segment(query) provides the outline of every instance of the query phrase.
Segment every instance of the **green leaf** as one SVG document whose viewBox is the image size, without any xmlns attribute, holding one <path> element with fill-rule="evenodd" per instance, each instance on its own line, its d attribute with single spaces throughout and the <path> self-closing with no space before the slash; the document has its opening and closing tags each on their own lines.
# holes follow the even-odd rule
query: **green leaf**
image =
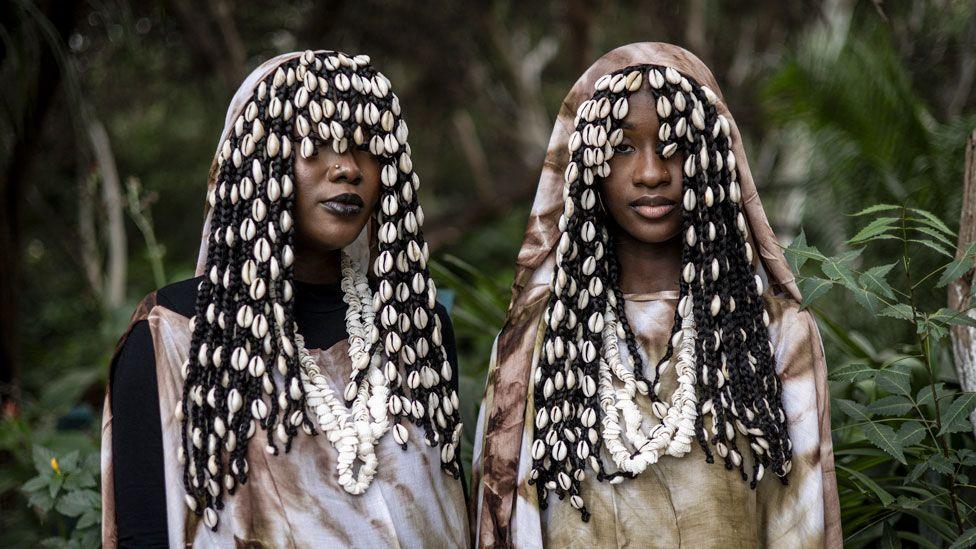
<svg viewBox="0 0 976 549">
<path fill-rule="evenodd" d="M 920 244 L 925 246 L 951 259 L 954 258 L 953 254 L 946 248 L 942 245 L 928 239 L 908 239 L 908 242 L 912 242 Z"/>
<path fill-rule="evenodd" d="M 28 505 L 31 507 L 35 507 L 46 513 L 53 508 L 55 501 L 53 497 L 49 495 L 48 491 L 40 490 L 29 494 L 28 499 Z"/>
<path fill-rule="evenodd" d="M 861 404 L 851 400 L 843 399 L 836 399 L 834 403 L 839 409 L 851 418 L 862 421 L 866 421 L 870 419 L 871 413 Z"/>
<path fill-rule="evenodd" d="M 926 406 L 934 411 L 934 407 L 932 395 L 932 388 L 927 385 L 917 392 L 915 401 L 919 407 Z M 947 392 L 944 388 L 945 384 L 941 382 L 935 384 L 936 399 L 937 397 L 941 403 Z"/>
<path fill-rule="evenodd" d="M 846 285 L 855 285 L 854 275 L 848 264 L 859 255 L 862 250 L 855 250 L 836 256 L 828 257 L 821 265 L 821 269 L 826 276 L 832 280 L 844 283 Z"/>
<path fill-rule="evenodd" d="M 42 476 L 35 476 L 22 485 L 21 489 L 27 493 L 38 491 L 47 488 L 50 479 Z"/>
<path fill-rule="evenodd" d="M 873 414 L 884 416 L 895 416 L 903 414 L 907 412 L 913 408 L 913 404 L 911 400 L 905 396 L 899 395 L 890 395 L 877 400 L 868 405 L 867 410 Z"/>
<path fill-rule="evenodd" d="M 950 248 L 955 248 L 956 244 L 948 238 L 942 233 L 938 231 L 932 229 L 926 226 L 917 226 L 912 229 L 923 233 L 934 238 L 940 242 L 940 243 L 944 244 Z"/>
<path fill-rule="evenodd" d="M 880 423 L 870 422 L 863 426 L 864 434 L 871 443 L 883 450 L 903 464 L 907 464 L 904 454 L 900 438 L 893 428 L 887 425 Z"/>
<path fill-rule="evenodd" d="M 946 475 L 950 475 L 953 473 L 954 469 L 950 460 L 941 454 L 937 453 L 930 456 L 926 463 L 927 467 L 931 470 Z"/>
<path fill-rule="evenodd" d="M 784 253 L 793 273 L 799 274 L 801 268 L 811 256 L 823 256 L 816 248 L 807 246 L 805 234 L 801 228 L 800 233 L 796 236 L 789 246 L 785 248 Z"/>
<path fill-rule="evenodd" d="M 897 228 L 893 223 L 900 221 L 900 218 L 890 217 L 880 217 L 875 219 L 846 242 L 849 244 L 854 244 L 869 238 L 886 233 Z"/>
<path fill-rule="evenodd" d="M 860 216 L 867 215 L 884 211 L 888 211 L 893 210 L 902 209 L 902 206 L 895 205 L 891 204 L 878 204 L 866 208 L 856 213 L 849 215 L 854 216 Z"/>
<path fill-rule="evenodd" d="M 956 233 L 951 229 L 940 219 L 932 213 L 926 210 L 918 208 L 910 208 L 910 210 L 922 216 L 922 218 L 912 218 L 912 219 L 928 225 L 942 232 L 951 237 L 957 237 Z"/>
<path fill-rule="evenodd" d="M 866 289 L 891 299 L 896 298 L 893 290 L 885 278 L 886 276 L 897 263 L 891 263 L 891 264 L 872 267 L 860 275 L 859 280 L 860 285 Z"/>
<path fill-rule="evenodd" d="M 51 478 L 51 479 L 48 485 L 49 493 L 52 498 L 56 497 L 61 489 L 64 481 L 64 477 L 59 475 Z"/>
<path fill-rule="evenodd" d="M 55 509 L 64 516 L 77 517 L 97 506 L 99 501 L 99 494 L 93 490 L 78 490 L 67 493 L 59 499 Z"/>
<path fill-rule="evenodd" d="M 879 312 L 880 315 L 914 322 L 914 313 L 912 308 L 910 305 L 902 303 L 898 303 L 885 308 Z"/>
<path fill-rule="evenodd" d="M 831 379 L 848 383 L 854 383 L 868 379 L 873 379 L 877 370 L 866 364 L 862 363 L 847 363 L 833 368 L 829 370 L 828 374 Z"/>
<path fill-rule="evenodd" d="M 35 444 L 32 449 L 32 457 L 35 468 L 41 475 L 49 477 L 55 475 L 51 465 L 51 461 L 55 456 L 54 452 L 38 444 Z"/>
<path fill-rule="evenodd" d="M 884 507 L 888 507 L 896 500 L 892 495 L 878 484 L 873 479 L 862 473 L 853 469 L 838 464 L 836 468 L 848 474 L 850 478 L 857 481 L 861 486 L 868 489 L 876 495 Z M 862 493 L 866 493 L 864 489 L 861 489 Z"/>
<path fill-rule="evenodd" d="M 971 547 L 976 543 L 976 526 L 967 530 L 954 542 L 949 547 L 949 549 L 961 549 Z"/>
<path fill-rule="evenodd" d="M 90 512 L 85 512 L 79 519 L 76 528 L 80 530 L 86 528 L 90 526 L 98 525 L 100 522 L 100 508 L 97 513 L 93 510 Z"/>
<path fill-rule="evenodd" d="M 962 465 L 969 467 L 976 466 L 976 451 L 968 449 L 961 449 L 956 452 L 958 460 Z"/>
<path fill-rule="evenodd" d="M 944 338 L 948 333 L 948 329 L 946 325 L 928 320 L 924 320 L 916 326 L 919 334 L 927 334 L 934 341 L 938 341 Z"/>
<path fill-rule="evenodd" d="M 858 286 L 848 286 L 846 283 L 845 286 L 852 294 L 857 302 L 869 312 L 876 315 L 883 305 L 882 301 L 873 293 Z"/>
<path fill-rule="evenodd" d="M 919 499 L 919 498 L 901 495 L 896 498 L 896 504 L 899 508 L 908 509 L 913 509 L 917 508 L 923 504 L 923 500 Z"/>
<path fill-rule="evenodd" d="M 965 312 L 957 311 L 947 308 L 943 308 L 930 315 L 929 319 L 939 322 L 950 324 L 960 325 L 972 327 L 976 327 L 976 318 L 974 318 Z"/>
<path fill-rule="evenodd" d="M 974 264 L 973 258 L 969 256 L 964 256 L 953 261 L 947 265 L 936 285 L 939 288 L 944 287 L 958 279 L 964 275 L 973 268 Z"/>
<path fill-rule="evenodd" d="M 942 435 L 947 433 L 968 431 L 973 429 L 973 425 L 969 421 L 968 417 L 976 406 L 976 393 L 972 392 L 965 392 L 959 396 L 943 411 L 942 418 L 942 427 L 938 434 Z"/>
<path fill-rule="evenodd" d="M 58 460 L 60 469 L 62 470 L 63 474 L 68 474 L 74 472 L 78 465 L 80 454 L 78 450 L 73 450 Z"/>
<path fill-rule="evenodd" d="M 94 475 L 88 471 L 78 471 L 67 476 L 65 483 L 65 489 L 70 490 L 74 490 L 84 488 L 91 488 L 96 486 L 97 482 Z"/>
<path fill-rule="evenodd" d="M 832 281 L 817 277 L 809 277 L 802 280 L 800 284 L 800 290 L 803 297 L 801 308 L 805 308 L 828 291 L 833 285 Z"/>
<path fill-rule="evenodd" d="M 895 533 L 894 529 L 889 522 L 886 521 L 883 527 L 881 541 L 881 549 L 901 549 L 901 544 L 900 540 Z"/>
<path fill-rule="evenodd" d="M 903 364 L 896 364 L 877 372 L 875 379 L 878 387 L 892 394 L 901 395 L 911 395 L 911 367 Z"/>
<path fill-rule="evenodd" d="M 902 424 L 898 431 L 898 435 L 901 440 L 903 447 L 914 446 L 923 440 L 927 432 L 925 426 L 920 422 L 912 420 Z"/>
</svg>

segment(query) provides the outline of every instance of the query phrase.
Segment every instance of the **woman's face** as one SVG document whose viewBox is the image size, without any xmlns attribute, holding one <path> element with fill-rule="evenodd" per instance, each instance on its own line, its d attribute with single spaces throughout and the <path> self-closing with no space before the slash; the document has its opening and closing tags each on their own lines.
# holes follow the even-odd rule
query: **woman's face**
<svg viewBox="0 0 976 549">
<path fill-rule="evenodd" d="M 294 168 L 297 193 L 293 211 L 297 229 L 296 239 L 299 247 L 320 251 L 329 251 L 344 248 L 353 242 L 369 220 L 378 201 L 380 189 L 380 169 L 376 158 L 368 152 L 351 147 L 341 155 L 334 152 L 330 144 L 319 144 L 313 157 L 305 158 L 296 150 Z"/>
<path fill-rule="evenodd" d="M 650 91 L 642 89 L 629 96 L 629 113 L 623 123 L 623 141 L 618 144 L 610 161 L 610 175 L 604 180 L 601 190 L 603 202 L 618 227 L 632 238 L 645 243 L 660 243 L 675 237 L 682 228 L 682 177 L 683 155 L 677 154 L 664 161 L 657 153 L 659 123 L 654 99 Z"/>
</svg>

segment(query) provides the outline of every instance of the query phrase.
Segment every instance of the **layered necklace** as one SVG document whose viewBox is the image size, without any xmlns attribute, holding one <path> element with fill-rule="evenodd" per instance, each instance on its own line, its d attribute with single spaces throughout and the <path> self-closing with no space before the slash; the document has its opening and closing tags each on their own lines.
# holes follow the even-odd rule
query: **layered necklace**
<svg viewBox="0 0 976 549">
<path fill-rule="evenodd" d="M 659 398 L 651 405 L 652 413 L 660 422 L 647 429 L 643 428 L 644 418 L 634 400 L 637 394 L 648 395 L 648 384 L 637 380 L 634 374 L 635 357 L 627 357 L 626 367 L 621 359 L 618 342 L 625 334 L 612 305 L 607 306 L 602 334 L 604 354 L 599 363 L 599 402 L 603 412 L 601 435 L 606 449 L 620 470 L 631 475 L 639 474 L 665 454 L 680 458 L 690 450 L 694 439 L 697 408 L 695 357 L 696 332 L 691 297 L 686 295 L 679 303 L 679 314 L 682 319 L 681 328 L 673 336 L 674 357 L 658 367 L 657 380 L 673 364 L 677 378 L 677 385 L 668 403 Z M 596 418 L 582 417 L 583 426 L 591 427 Z M 649 389 L 660 397 L 660 383 Z M 624 478 L 619 476 L 612 479 L 618 481 Z M 620 388 L 615 387 L 615 380 L 619 382 Z"/>
<path fill-rule="evenodd" d="M 371 352 L 378 340 L 378 332 L 374 324 L 373 298 L 364 270 L 346 253 L 342 252 L 341 266 L 343 299 L 348 305 L 345 317 L 349 346 L 348 354 L 353 368 L 349 378 L 355 379 L 360 371 L 369 369 L 361 384 L 349 381 L 344 391 L 344 401 L 352 401 L 348 407 L 336 393 L 305 345 L 304 338 L 296 332 L 301 378 L 305 388 L 307 405 L 322 433 L 338 452 L 336 467 L 339 484 L 350 494 L 361 494 L 368 488 L 377 471 L 378 465 L 375 448 L 381 437 L 391 428 L 388 413 L 389 381 L 380 368 L 380 354 Z M 405 428 L 397 424 L 395 434 L 399 445 L 406 439 Z"/>
</svg>

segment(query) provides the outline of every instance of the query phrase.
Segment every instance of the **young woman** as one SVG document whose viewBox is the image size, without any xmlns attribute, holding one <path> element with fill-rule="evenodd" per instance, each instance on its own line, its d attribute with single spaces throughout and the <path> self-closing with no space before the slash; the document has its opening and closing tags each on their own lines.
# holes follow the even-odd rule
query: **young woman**
<svg viewBox="0 0 976 549">
<path fill-rule="evenodd" d="M 373 68 L 367 56 L 310 50 L 279 56 L 263 64 L 246 79 L 231 103 L 210 174 L 205 221 L 196 277 L 151 293 L 139 306 L 115 356 L 103 420 L 103 509 L 105 545 L 235 546 L 463 546 L 468 539 L 458 447 L 461 429 L 457 408 L 457 370 L 451 326 L 427 270 L 428 250 L 422 234 L 423 213 L 417 199 L 419 179 L 412 166 L 407 128 L 387 78 Z"/>
<path fill-rule="evenodd" d="M 827 385 L 820 338 L 810 313 L 798 310 L 799 294 L 760 204 L 737 129 L 710 71 L 691 53 L 669 44 L 643 43 L 618 48 L 598 60 L 573 86 L 559 113 L 521 252 L 507 321 L 496 341 L 475 451 L 474 475 L 478 491 L 473 522 L 480 546 L 557 547 L 801 547 L 840 546 L 839 513 L 830 436 Z"/>
</svg>

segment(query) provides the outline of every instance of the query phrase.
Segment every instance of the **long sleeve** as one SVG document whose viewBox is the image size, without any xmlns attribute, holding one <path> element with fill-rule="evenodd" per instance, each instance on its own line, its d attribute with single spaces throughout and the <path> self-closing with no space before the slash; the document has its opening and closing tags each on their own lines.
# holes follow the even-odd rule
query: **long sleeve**
<svg viewBox="0 0 976 549">
<path fill-rule="evenodd" d="M 820 432 L 820 458 L 823 477 L 825 547 L 843 547 L 843 538 L 840 517 L 839 497 L 837 488 L 831 431 L 829 401 L 830 401 L 829 385 L 822 341 L 814 317 L 808 312 L 805 314 L 811 335 L 810 341 L 814 375 L 817 391 Z"/>
<path fill-rule="evenodd" d="M 143 320 L 134 325 L 113 366 L 111 383 L 113 424 L 112 439 L 117 530 L 119 547 L 168 547 L 163 449 L 153 343 L 147 321 Z"/>
<path fill-rule="evenodd" d="M 456 344 L 452 321 L 445 307 L 439 303 L 435 306 L 435 312 L 439 317 L 442 330 L 442 343 L 453 373 L 452 378 L 453 389 L 460 394 L 459 381 L 459 365 Z M 461 467 L 461 480 L 466 503 L 469 500 L 469 495 L 466 476 L 462 462 Z"/>
</svg>

